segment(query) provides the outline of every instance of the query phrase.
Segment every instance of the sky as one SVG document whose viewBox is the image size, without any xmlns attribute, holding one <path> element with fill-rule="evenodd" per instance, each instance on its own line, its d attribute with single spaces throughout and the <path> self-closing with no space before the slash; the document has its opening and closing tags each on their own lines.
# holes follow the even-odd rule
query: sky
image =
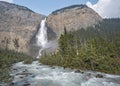
<svg viewBox="0 0 120 86">
<path fill-rule="evenodd" d="M 49 15 L 51 12 L 64 7 L 77 4 L 85 4 L 89 7 L 96 11 L 101 17 L 106 18 L 117 18 L 119 17 L 120 19 L 120 0 L 0 0 L 1 1 L 5 1 L 16 4 L 20 5 L 25 6 L 37 13 L 45 15 Z"/>
</svg>

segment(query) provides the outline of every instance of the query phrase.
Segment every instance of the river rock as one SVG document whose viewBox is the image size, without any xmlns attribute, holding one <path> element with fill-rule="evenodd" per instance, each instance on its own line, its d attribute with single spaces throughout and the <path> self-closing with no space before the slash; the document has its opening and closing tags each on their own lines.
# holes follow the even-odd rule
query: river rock
<svg viewBox="0 0 120 86">
<path fill-rule="evenodd" d="M 74 71 L 76 72 L 74 73 L 82 73 L 83 75 L 84 72 L 78 69 Z"/>
<path fill-rule="evenodd" d="M 96 78 L 103 78 L 103 75 L 102 74 L 98 74 L 97 73 Z"/>
</svg>

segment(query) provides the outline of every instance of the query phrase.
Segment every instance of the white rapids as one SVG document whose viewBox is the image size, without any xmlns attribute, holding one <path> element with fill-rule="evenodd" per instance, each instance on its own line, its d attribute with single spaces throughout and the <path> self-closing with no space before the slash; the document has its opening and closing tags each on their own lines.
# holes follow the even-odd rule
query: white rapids
<svg viewBox="0 0 120 86">
<path fill-rule="evenodd" d="M 68 68 L 65 69 L 61 67 L 50 67 L 45 65 L 41 65 L 41 64 L 37 62 L 39 61 L 35 61 L 31 64 L 23 64 L 23 62 L 20 62 L 13 65 L 13 70 L 11 74 L 14 78 L 13 82 L 14 86 L 120 86 L 120 76 L 114 75 L 105 74 L 97 72 L 84 71 L 84 73 L 75 73 L 75 70 L 72 70 Z M 94 77 L 98 74 L 102 74 L 103 76 L 103 78 L 98 78 Z"/>
<path fill-rule="evenodd" d="M 48 41 L 47 36 L 47 28 L 45 24 L 46 20 L 46 17 L 45 19 L 41 21 L 40 28 L 36 36 L 37 40 L 37 45 L 41 47 L 39 51 L 39 53 L 37 57 L 35 58 L 39 58 L 41 55 L 42 50 L 45 48 Z"/>
</svg>

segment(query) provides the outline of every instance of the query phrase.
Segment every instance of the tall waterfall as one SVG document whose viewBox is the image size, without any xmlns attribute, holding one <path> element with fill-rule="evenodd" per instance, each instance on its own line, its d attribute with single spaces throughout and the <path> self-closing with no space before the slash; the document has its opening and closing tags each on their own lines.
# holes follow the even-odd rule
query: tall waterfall
<svg viewBox="0 0 120 86">
<path fill-rule="evenodd" d="M 39 53 L 37 57 L 35 58 L 39 58 L 41 55 L 42 50 L 44 49 L 48 41 L 47 36 L 47 27 L 45 26 L 46 18 L 45 19 L 41 21 L 40 28 L 37 35 L 36 36 L 37 40 L 37 44 L 40 48 L 41 47 L 39 51 Z"/>
</svg>

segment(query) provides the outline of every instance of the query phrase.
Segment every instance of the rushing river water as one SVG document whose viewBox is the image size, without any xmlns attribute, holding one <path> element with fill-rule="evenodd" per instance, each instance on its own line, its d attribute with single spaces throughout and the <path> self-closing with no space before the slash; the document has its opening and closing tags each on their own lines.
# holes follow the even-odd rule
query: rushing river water
<svg viewBox="0 0 120 86">
<path fill-rule="evenodd" d="M 94 72 L 86 71 L 83 72 L 72 70 L 68 68 L 65 69 L 61 67 L 50 67 L 45 65 L 41 65 L 41 64 L 37 62 L 39 61 L 35 61 L 31 64 L 23 64 L 23 62 L 20 62 L 13 65 L 13 70 L 11 74 L 14 77 L 13 84 L 11 85 L 16 86 L 120 86 L 120 76 L 114 75 L 103 74 L 98 72 Z M 101 78 L 96 78 L 97 75 L 101 75 L 103 77 Z"/>
</svg>

